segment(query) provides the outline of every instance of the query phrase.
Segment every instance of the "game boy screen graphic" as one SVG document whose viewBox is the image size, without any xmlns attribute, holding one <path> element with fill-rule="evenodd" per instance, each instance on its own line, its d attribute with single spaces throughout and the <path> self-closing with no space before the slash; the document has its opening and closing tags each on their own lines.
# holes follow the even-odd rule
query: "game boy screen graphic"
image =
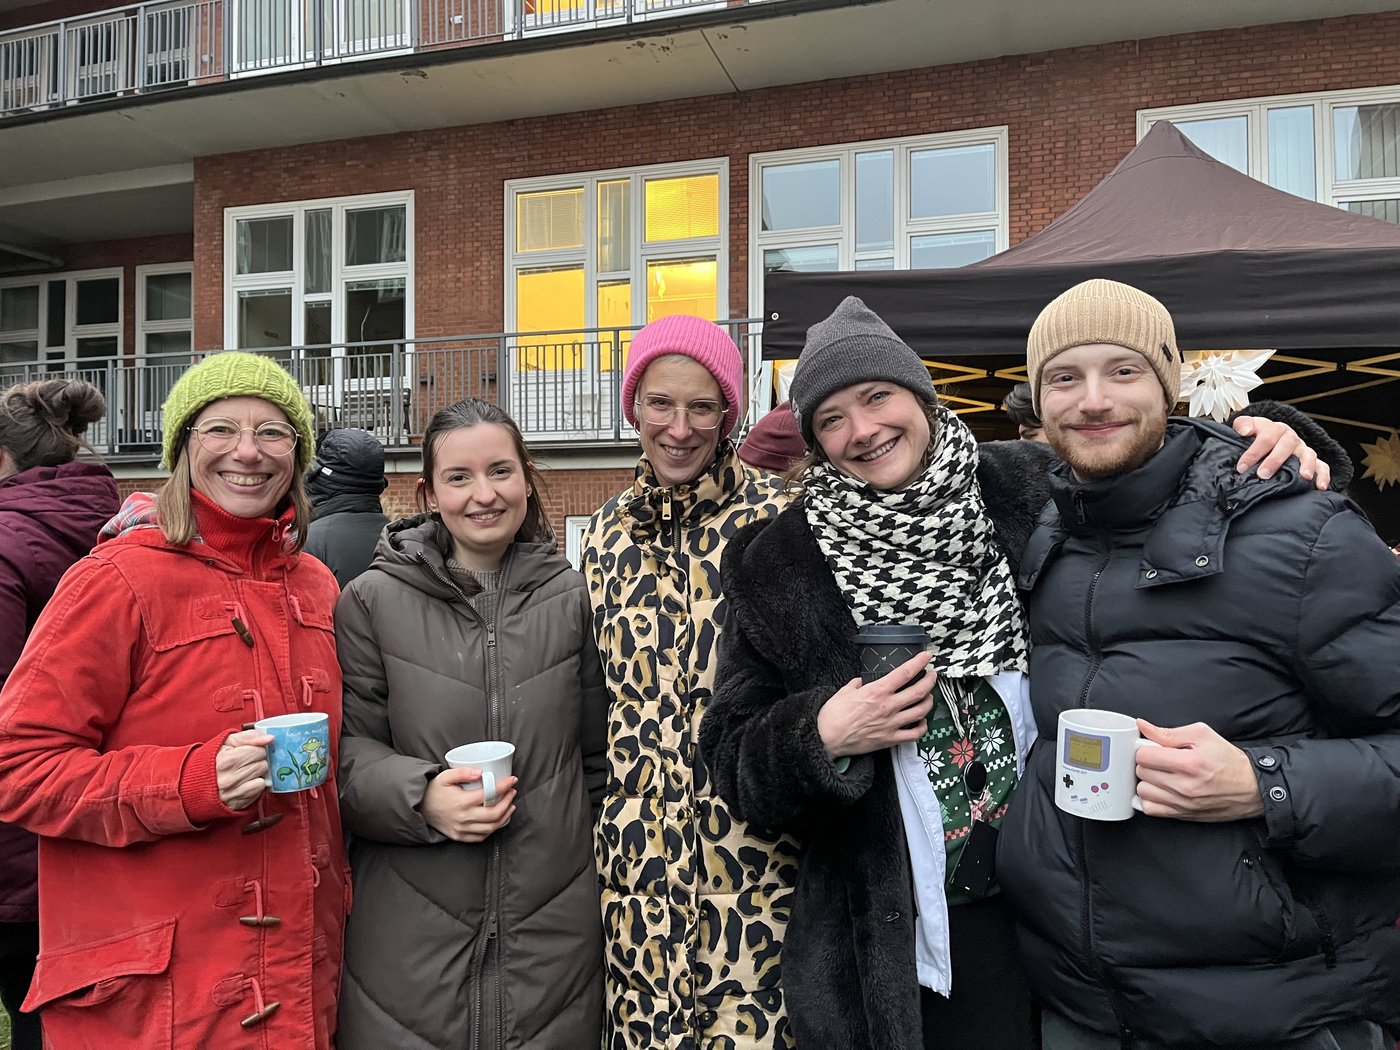
<svg viewBox="0 0 1400 1050">
<path fill-rule="evenodd" d="M 1072 731 L 1067 731 L 1064 744 L 1064 761 L 1068 765 L 1082 770 L 1100 772 L 1106 770 L 1109 761 L 1110 739 L 1104 736 Z"/>
</svg>

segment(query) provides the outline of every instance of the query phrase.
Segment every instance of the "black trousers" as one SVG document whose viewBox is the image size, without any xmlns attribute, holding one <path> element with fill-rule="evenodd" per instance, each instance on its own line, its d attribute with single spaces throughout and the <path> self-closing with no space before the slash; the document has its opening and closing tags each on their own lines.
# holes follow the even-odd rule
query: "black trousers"
<svg viewBox="0 0 1400 1050">
<path fill-rule="evenodd" d="M 39 942 L 37 922 L 2 922 L 0 926 L 0 999 L 11 1018 L 11 1050 L 41 1050 L 40 1020 L 37 1013 L 21 1013 L 19 1008 L 28 992 L 34 971 Z"/>
<path fill-rule="evenodd" d="M 921 988 L 924 1045 L 927 1050 L 1036 1050 L 1039 1045 L 1039 1024 L 1031 994 L 1023 972 L 1010 909 L 1000 895 L 949 908 L 953 987 L 951 999 Z"/>
</svg>

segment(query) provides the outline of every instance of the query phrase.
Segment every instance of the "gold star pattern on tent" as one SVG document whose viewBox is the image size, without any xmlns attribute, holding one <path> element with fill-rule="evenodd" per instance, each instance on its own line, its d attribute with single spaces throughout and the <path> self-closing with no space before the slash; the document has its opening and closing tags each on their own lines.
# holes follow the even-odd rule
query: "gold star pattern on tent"
<svg viewBox="0 0 1400 1050">
<path fill-rule="evenodd" d="M 1394 432 L 1387 437 L 1382 438 L 1371 444 L 1362 444 L 1362 448 L 1366 453 L 1364 478 L 1370 478 L 1374 480 L 1378 489 L 1383 489 L 1387 485 L 1400 485 L 1400 432 Z"/>
<path fill-rule="evenodd" d="M 1186 354 L 1181 376 L 1179 400 L 1189 402 L 1190 416 L 1212 418 L 1223 422 L 1234 412 L 1244 407 L 1249 402 L 1249 393 L 1263 381 L 1257 371 L 1273 354 L 1273 350 L 1227 350 L 1223 351 L 1191 351 Z"/>
</svg>

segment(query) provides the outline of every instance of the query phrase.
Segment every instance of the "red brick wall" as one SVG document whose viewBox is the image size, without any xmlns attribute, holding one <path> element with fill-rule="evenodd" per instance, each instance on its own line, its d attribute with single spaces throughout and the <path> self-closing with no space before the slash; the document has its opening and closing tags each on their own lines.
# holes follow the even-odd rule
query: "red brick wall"
<svg viewBox="0 0 1400 1050">
<path fill-rule="evenodd" d="M 506 179 L 725 156 L 730 162 L 730 315 L 743 317 L 748 309 L 748 155 L 754 152 L 1008 124 L 1010 131 L 1010 231 L 1013 244 L 1040 229 L 1092 187 L 1135 142 L 1137 109 L 1274 94 L 1363 87 L 1400 83 L 1400 12 L 1136 41 L 640 106 L 201 158 L 196 164 L 196 347 L 222 346 L 223 212 L 233 206 L 404 189 L 416 191 L 416 333 L 421 336 L 497 331 L 503 327 L 503 183 Z"/>
</svg>

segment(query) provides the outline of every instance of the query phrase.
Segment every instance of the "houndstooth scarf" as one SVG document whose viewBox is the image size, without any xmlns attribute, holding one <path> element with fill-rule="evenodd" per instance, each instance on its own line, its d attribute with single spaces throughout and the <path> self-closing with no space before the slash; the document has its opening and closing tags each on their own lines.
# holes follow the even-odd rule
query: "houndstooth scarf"
<svg viewBox="0 0 1400 1050">
<path fill-rule="evenodd" d="M 804 477 L 806 518 L 858 627 L 876 623 L 921 623 L 933 640 L 935 670 L 950 677 L 984 677 L 1003 670 L 1027 671 L 1028 630 L 1009 567 L 998 547 L 976 476 L 977 448 L 970 431 L 955 415 L 940 408 L 932 462 L 910 486 L 900 491 L 879 491 L 823 462 Z"/>
</svg>

